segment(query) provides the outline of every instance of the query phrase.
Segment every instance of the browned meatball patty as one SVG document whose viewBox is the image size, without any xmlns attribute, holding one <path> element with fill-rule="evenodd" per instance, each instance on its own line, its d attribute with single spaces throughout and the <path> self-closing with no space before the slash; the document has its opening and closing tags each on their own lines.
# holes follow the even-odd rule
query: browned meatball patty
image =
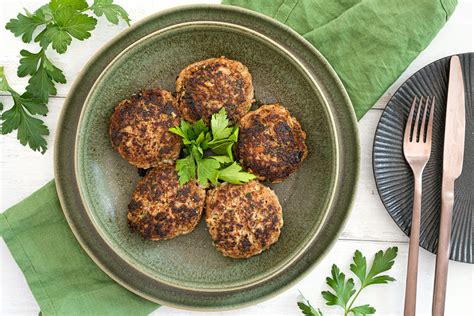
<svg viewBox="0 0 474 316">
<path fill-rule="evenodd" d="M 179 125 L 180 121 L 176 102 L 170 92 L 156 88 L 144 91 L 133 96 L 129 99 L 121 101 L 110 118 L 110 126 L 109 131 L 113 148 L 125 159 L 130 163 L 140 168 L 149 168 L 157 165 L 160 161 L 171 162 L 177 159 L 179 155 L 181 147 L 181 140 L 179 136 L 169 132 L 168 128 Z"/>
<path fill-rule="evenodd" d="M 206 221 L 210 235 L 216 248 L 225 256 L 236 258 L 247 258 L 258 254 L 267 249 L 278 240 L 283 223 L 282 210 L 275 192 L 257 181 L 252 181 L 242 185 L 224 184 L 208 191 L 206 202 Z"/>
<path fill-rule="evenodd" d="M 295 118 L 291 116 L 287 109 L 278 104 L 271 104 L 269 105 L 264 105 L 254 111 L 250 112 L 242 118 L 240 122 L 239 139 L 236 149 L 242 166 L 255 175 L 260 180 L 268 180 L 273 183 L 280 182 L 296 170 L 305 159 L 308 151 L 305 142 L 306 134 L 302 129 L 300 124 Z"/>
<path fill-rule="evenodd" d="M 189 233 L 196 227 L 201 217 L 205 201 L 205 190 L 199 187 L 194 180 L 180 187 L 177 173 L 174 165 L 166 164 L 160 164 L 155 168 L 150 170 L 145 177 L 141 179 L 132 195 L 132 199 L 128 206 L 128 223 L 132 231 L 138 231 L 145 239 L 156 240 L 164 240 L 173 238 L 177 236 Z"/>
<path fill-rule="evenodd" d="M 221 57 L 208 59 L 191 64 L 181 71 L 176 82 L 176 88 L 179 107 L 180 112 L 183 118 L 191 122 L 194 122 L 202 118 L 208 124 L 213 113 L 217 113 L 223 106 L 226 110 L 229 118 L 234 123 L 238 122 L 240 118 L 248 112 L 253 101 L 254 92 L 253 88 L 251 75 L 247 68 L 240 62 Z"/>
</svg>

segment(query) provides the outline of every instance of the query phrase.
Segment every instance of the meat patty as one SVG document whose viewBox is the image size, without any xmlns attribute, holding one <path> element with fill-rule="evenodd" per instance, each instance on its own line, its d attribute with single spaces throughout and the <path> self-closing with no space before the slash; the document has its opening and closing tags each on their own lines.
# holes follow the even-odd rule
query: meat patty
<svg viewBox="0 0 474 316">
<path fill-rule="evenodd" d="M 258 254 L 267 249 L 278 240 L 283 223 L 282 209 L 275 193 L 269 188 L 257 181 L 252 181 L 242 185 L 223 184 L 209 191 L 206 200 L 206 223 L 215 247 L 225 256 L 236 258 L 248 258 Z"/>
<path fill-rule="evenodd" d="M 150 170 L 145 177 L 141 179 L 132 195 L 132 199 L 128 206 L 128 223 L 132 231 L 138 231 L 145 239 L 156 240 L 164 240 L 173 238 L 177 236 L 189 233 L 196 227 L 201 217 L 205 201 L 205 190 L 199 187 L 195 181 L 191 181 L 182 186 L 179 186 L 178 176 L 174 165 L 168 164 L 161 164 Z"/>
<path fill-rule="evenodd" d="M 238 122 L 241 117 L 247 113 L 250 109 L 254 94 L 251 75 L 247 68 L 240 62 L 221 57 L 219 58 L 212 58 L 194 63 L 182 70 L 177 79 L 176 84 L 176 89 L 180 113 L 184 119 L 194 122 L 202 118 L 208 124 L 213 113 L 217 113 L 223 107 L 225 108 L 230 121 L 234 123 Z"/>
<path fill-rule="evenodd" d="M 260 180 L 267 180 L 273 183 L 280 182 L 286 178 L 298 168 L 307 156 L 308 150 L 305 143 L 306 135 L 300 124 L 295 118 L 291 116 L 287 109 L 278 104 L 270 104 L 262 106 L 256 110 L 248 113 L 240 121 L 239 139 L 236 149 L 241 165 L 256 176 Z"/>
<path fill-rule="evenodd" d="M 125 159 L 130 163 L 140 168 L 146 169 L 157 165 L 160 161 L 171 162 L 177 159 L 179 155 L 182 143 L 180 137 L 168 131 L 169 128 L 180 124 L 180 118 L 178 113 L 176 101 L 170 92 L 157 88 L 144 91 L 134 95 L 129 99 L 124 100 L 119 103 L 111 117 L 109 131 L 113 148 Z"/>
</svg>

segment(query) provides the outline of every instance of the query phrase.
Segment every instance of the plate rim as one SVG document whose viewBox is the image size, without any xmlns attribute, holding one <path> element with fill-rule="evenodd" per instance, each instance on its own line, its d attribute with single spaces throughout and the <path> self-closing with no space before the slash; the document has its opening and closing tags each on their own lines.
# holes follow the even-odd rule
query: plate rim
<svg viewBox="0 0 474 316">
<path fill-rule="evenodd" d="M 134 293 L 154 302 L 183 309 L 213 311 L 234 309 L 255 304 L 270 298 L 284 291 L 308 274 L 331 249 L 341 233 L 351 212 L 357 190 L 360 167 L 360 145 L 356 117 L 349 97 L 340 79 L 325 58 L 309 43 L 297 33 L 287 26 L 262 14 L 235 6 L 205 4 L 207 5 L 190 5 L 180 6 L 158 12 L 140 20 L 130 27 L 112 38 L 93 55 L 79 73 L 71 87 L 58 120 L 58 131 L 55 138 L 54 155 L 54 167 L 58 196 L 68 223 L 81 246 L 95 263 L 112 279 Z M 233 11 L 240 14 L 249 15 L 254 18 L 262 19 L 278 28 L 290 33 L 314 55 L 321 61 L 322 65 L 327 71 L 344 101 L 344 110 L 348 116 L 344 119 L 349 120 L 353 136 L 350 151 L 352 160 L 350 161 L 353 171 L 351 184 L 353 185 L 345 200 L 346 209 L 338 226 L 334 237 L 330 240 L 317 259 L 308 264 L 294 279 L 286 281 L 283 285 L 269 293 L 233 304 L 216 306 L 196 306 L 170 302 L 158 299 L 129 286 L 117 277 L 97 259 L 76 230 L 76 225 L 68 214 L 68 208 L 61 176 L 60 163 L 60 146 L 62 138 L 62 129 L 66 116 L 67 109 L 71 102 L 71 92 L 77 89 L 81 80 L 85 75 L 85 70 L 90 68 L 97 60 L 100 55 L 110 48 L 119 40 L 125 37 L 137 29 L 140 25 L 164 15 L 178 13 L 183 10 L 191 10 L 193 9 L 206 9 L 222 11 Z"/>
</svg>

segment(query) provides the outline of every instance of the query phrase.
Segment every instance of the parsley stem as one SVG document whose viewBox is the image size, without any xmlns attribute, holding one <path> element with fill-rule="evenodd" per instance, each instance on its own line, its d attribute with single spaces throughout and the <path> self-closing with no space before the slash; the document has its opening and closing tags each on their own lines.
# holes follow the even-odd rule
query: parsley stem
<svg viewBox="0 0 474 316">
<path fill-rule="evenodd" d="M 347 316 L 350 311 L 354 303 L 361 292 L 365 287 L 366 286 L 361 286 L 361 287 L 356 293 L 354 297 L 349 305 L 349 306 L 345 312 L 345 316 L 346 314 Z"/>
</svg>

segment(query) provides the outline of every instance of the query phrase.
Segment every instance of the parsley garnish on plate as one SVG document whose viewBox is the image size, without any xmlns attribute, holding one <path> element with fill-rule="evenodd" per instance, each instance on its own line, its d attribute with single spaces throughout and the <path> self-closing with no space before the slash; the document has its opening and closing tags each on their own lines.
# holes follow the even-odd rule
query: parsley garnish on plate
<svg viewBox="0 0 474 316">
<path fill-rule="evenodd" d="M 326 282 L 332 290 L 320 292 L 326 301 L 326 305 L 331 306 L 338 306 L 344 309 L 344 316 L 351 314 L 355 316 L 375 314 L 376 309 L 368 304 L 354 306 L 355 302 L 362 290 L 371 285 L 378 284 L 383 284 L 395 281 L 393 277 L 381 273 L 390 270 L 394 263 L 398 251 L 398 247 L 390 247 L 385 252 L 381 250 L 376 253 L 371 267 L 368 269 L 366 259 L 358 249 L 355 253 L 350 269 L 358 279 L 360 283 L 360 288 L 356 291 L 355 283 L 352 278 L 347 279 L 344 273 L 333 263 L 331 271 L 331 276 L 326 278 Z M 298 306 L 304 315 L 311 316 L 322 316 L 323 314 L 319 309 L 315 309 L 304 297 L 302 302 L 298 302 Z"/>
<path fill-rule="evenodd" d="M 181 121 L 180 125 L 169 129 L 171 132 L 180 136 L 185 147 L 183 151 L 185 157 L 177 160 L 176 169 L 178 173 L 180 185 L 183 185 L 192 179 L 197 179 L 200 185 L 207 187 L 209 183 L 216 185 L 219 180 L 234 184 L 242 184 L 247 182 L 256 178 L 253 174 L 243 171 L 242 167 L 234 160 L 232 150 L 233 146 L 238 140 L 238 135 L 239 127 L 231 127 L 225 110 L 223 107 L 219 112 L 213 115 L 211 119 L 211 128 L 209 129 L 202 119 L 192 124 L 184 120 Z"/>
<path fill-rule="evenodd" d="M 117 24 L 121 18 L 129 25 L 130 20 L 125 10 L 111 0 L 95 0 L 91 6 L 84 0 L 52 0 L 47 4 L 42 6 L 33 12 L 26 10 L 24 14 L 20 13 L 6 24 L 5 28 L 26 43 L 34 42 L 39 44 L 39 50 L 35 52 L 24 49 L 20 51 L 21 58 L 17 73 L 18 77 L 30 76 L 25 93 L 21 94 L 12 89 L 9 85 L 4 74 L 4 68 L 0 66 L 1 71 L 0 80 L 0 91 L 10 93 L 14 105 L 8 110 L 3 113 L 3 104 L 0 104 L 2 127 L 2 134 L 7 134 L 17 130 L 17 137 L 22 145 L 29 145 L 31 149 L 44 153 L 48 147 L 44 137 L 50 133 L 45 124 L 37 115 L 45 116 L 48 112 L 47 105 L 49 97 L 57 94 L 56 83 L 66 83 L 66 79 L 62 70 L 53 64 L 46 54 L 49 46 L 60 54 L 64 54 L 74 38 L 82 41 L 90 37 L 97 24 L 97 20 L 86 12 L 91 12 L 98 17 L 103 16 L 111 23 Z"/>
</svg>

